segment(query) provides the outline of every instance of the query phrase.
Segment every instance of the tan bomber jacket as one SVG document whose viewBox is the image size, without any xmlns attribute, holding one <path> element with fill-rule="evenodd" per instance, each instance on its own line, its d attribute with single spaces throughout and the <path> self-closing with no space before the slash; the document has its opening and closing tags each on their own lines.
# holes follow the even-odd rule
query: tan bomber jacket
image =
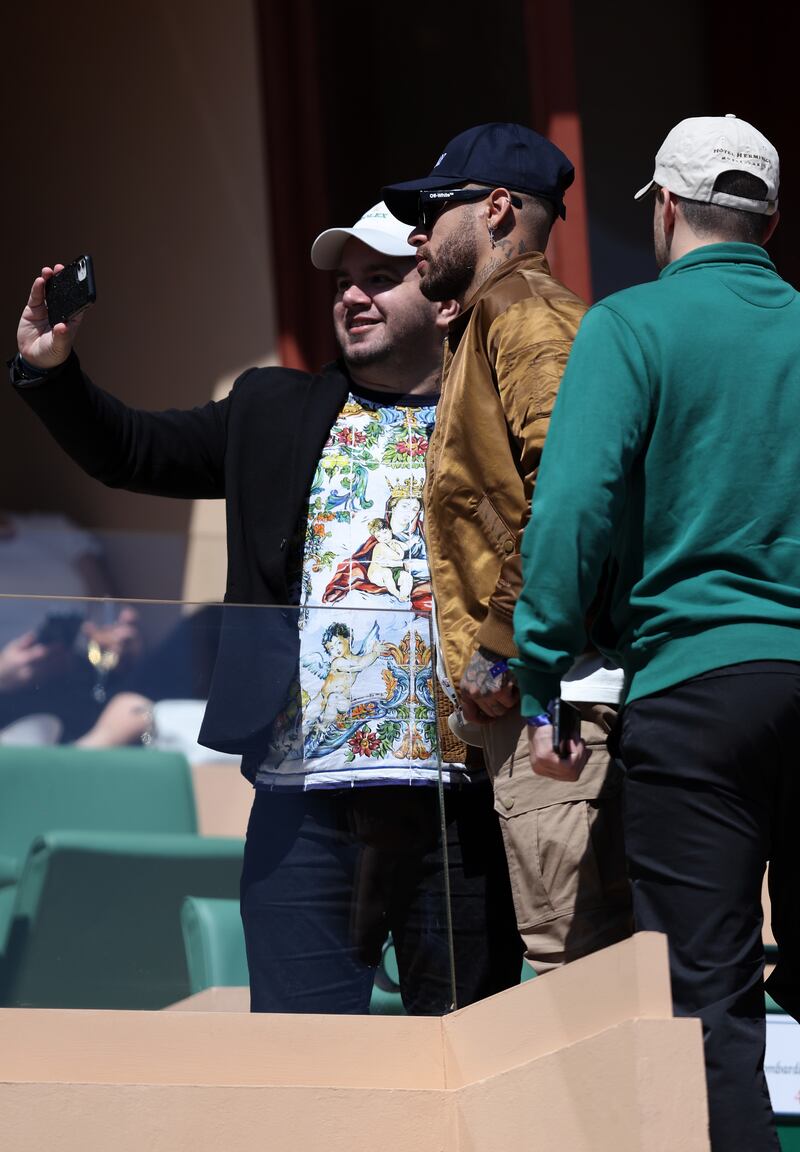
<svg viewBox="0 0 800 1152">
<path fill-rule="evenodd" d="M 520 540 L 530 512 L 530 504 L 549 418 L 571 345 L 587 305 L 551 276 L 545 256 L 529 252 L 504 263 L 481 287 L 450 327 L 445 352 L 441 394 L 428 450 L 425 493 L 425 529 L 440 648 L 448 678 L 456 689 L 475 649 L 479 644 L 506 657 L 515 655 L 512 614 L 521 586 Z"/>
</svg>

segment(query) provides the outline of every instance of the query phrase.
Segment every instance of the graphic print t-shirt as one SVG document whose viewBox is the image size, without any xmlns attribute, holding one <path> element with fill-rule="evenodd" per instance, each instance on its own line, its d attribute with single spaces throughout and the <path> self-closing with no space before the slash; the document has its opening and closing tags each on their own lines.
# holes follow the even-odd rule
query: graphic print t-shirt
<svg viewBox="0 0 800 1152">
<path fill-rule="evenodd" d="M 286 706 L 273 725 L 271 747 L 256 769 L 256 787 L 320 788 L 382 783 L 436 783 L 439 771 L 431 666 L 431 593 L 423 527 L 422 494 L 425 475 L 425 458 L 436 406 L 426 398 L 352 392 L 337 418 L 320 458 L 310 493 L 304 538 L 295 542 L 301 641 L 299 675 Z M 464 765 L 447 764 L 445 781 L 464 776 Z"/>
</svg>

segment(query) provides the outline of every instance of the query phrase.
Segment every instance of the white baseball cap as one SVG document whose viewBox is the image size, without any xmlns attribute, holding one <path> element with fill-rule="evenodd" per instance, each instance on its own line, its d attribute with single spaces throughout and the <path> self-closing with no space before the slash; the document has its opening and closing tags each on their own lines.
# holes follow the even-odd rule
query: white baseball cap
<svg viewBox="0 0 800 1152">
<path fill-rule="evenodd" d="M 732 114 L 719 117 L 698 117 L 685 119 L 670 131 L 656 155 L 654 176 L 635 196 L 637 200 L 646 195 L 655 184 L 685 199 L 768 215 L 774 214 L 778 204 L 779 174 L 779 157 L 773 145 L 750 124 Z M 752 199 L 714 191 L 715 182 L 721 174 L 730 171 L 741 171 L 758 177 L 766 184 L 766 199 Z"/>
<path fill-rule="evenodd" d="M 332 228 L 324 231 L 317 236 L 311 248 L 311 260 L 315 267 L 322 270 L 334 270 L 338 267 L 342 250 L 348 238 L 353 237 L 379 252 L 387 255 L 401 257 L 414 257 L 416 249 L 407 242 L 411 229 L 408 224 L 403 223 L 390 213 L 384 202 L 380 202 L 371 208 L 350 228 Z"/>
</svg>

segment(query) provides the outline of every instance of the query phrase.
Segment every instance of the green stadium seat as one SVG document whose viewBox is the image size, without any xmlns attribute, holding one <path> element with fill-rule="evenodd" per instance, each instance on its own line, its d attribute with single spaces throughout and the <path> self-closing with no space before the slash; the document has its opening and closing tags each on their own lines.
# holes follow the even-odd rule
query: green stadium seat
<svg viewBox="0 0 800 1152">
<path fill-rule="evenodd" d="M 245 947 L 238 900 L 214 899 L 190 895 L 183 901 L 180 918 L 191 992 L 196 993 L 210 987 L 245 986 L 249 983 Z M 390 938 L 384 946 L 382 960 L 376 971 L 370 1006 L 371 1014 L 405 1014 L 399 990 L 398 975 L 393 943 Z"/>
<path fill-rule="evenodd" d="M 377 1015 L 406 1015 L 400 992 L 399 975 L 394 944 L 390 936 L 383 945 L 381 960 L 376 970 L 370 1004 L 370 1013 Z"/>
<path fill-rule="evenodd" d="M 3 1006 L 128 1009 L 158 1009 L 190 996 L 191 990 L 179 915 L 185 897 L 191 893 L 233 900 L 238 892 L 244 841 L 240 838 L 207 838 L 192 834 L 49 831 L 34 841 L 18 883 L 5 955 L 0 962 L 0 1002 Z"/>
<path fill-rule="evenodd" d="M 0 746 L 0 953 L 4 950 L 16 886 L 33 839 L 53 829 L 95 831 L 196 833 L 197 821 L 190 769 L 187 760 L 181 753 L 144 748 L 84 749 L 70 746 L 26 747 Z"/>
<path fill-rule="evenodd" d="M 196 994 L 210 987 L 239 987 L 248 985 L 248 968 L 238 899 L 216 899 L 189 895 L 185 898 L 181 906 L 180 919 L 191 993 Z"/>
</svg>

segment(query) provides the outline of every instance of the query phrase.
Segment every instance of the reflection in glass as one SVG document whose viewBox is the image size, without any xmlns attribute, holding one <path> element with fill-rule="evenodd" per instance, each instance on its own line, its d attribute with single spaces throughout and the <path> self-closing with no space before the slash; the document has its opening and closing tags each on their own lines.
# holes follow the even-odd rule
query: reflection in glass
<svg viewBox="0 0 800 1152">
<path fill-rule="evenodd" d="M 60 663 L 15 692 L 0 692 L 0 1003 L 76 1007 L 161 1007 L 202 990 L 203 981 L 251 982 L 240 1006 L 266 1011 L 443 1013 L 519 980 L 520 952 L 490 788 L 475 758 L 440 770 L 435 734 L 431 639 L 427 617 L 405 608 L 366 611 L 342 605 L 271 609 L 241 606 L 37 601 L 41 615 L 81 611 L 73 648 L 60 642 Z M 105 700 L 94 693 L 87 626 L 123 629 L 127 640 L 103 682 Z M 196 959 L 204 932 L 224 932 L 234 963 L 223 971 L 200 972 Z M 177 775 L 175 794 L 189 798 L 189 810 L 155 791 Z M 453 907 L 445 902 L 446 877 Z"/>
</svg>

